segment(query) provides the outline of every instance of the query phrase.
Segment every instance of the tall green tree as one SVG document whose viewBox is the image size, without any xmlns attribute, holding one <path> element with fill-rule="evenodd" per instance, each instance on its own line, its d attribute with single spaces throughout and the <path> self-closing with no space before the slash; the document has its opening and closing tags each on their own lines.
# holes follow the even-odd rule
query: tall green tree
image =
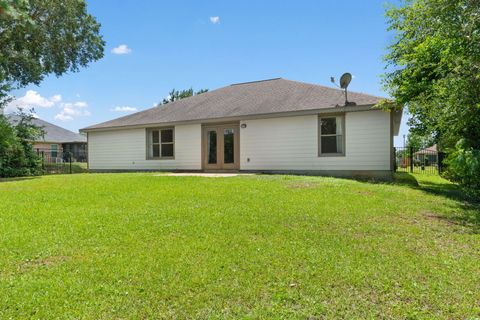
<svg viewBox="0 0 480 320">
<path fill-rule="evenodd" d="M 59 76 L 67 72 L 74 72 L 103 57 L 104 41 L 99 33 L 100 25 L 93 16 L 87 13 L 85 0 L 0 0 L 0 111 L 10 99 L 8 94 L 11 90 L 20 88 L 32 84 L 38 84 L 48 75 L 52 74 Z M 13 124 L 0 112 L 0 176 L 18 176 L 35 174 L 39 173 L 39 161 L 32 147 L 32 143 L 42 131 L 31 123 L 31 114 L 19 111 L 18 115 L 19 121 Z"/>
<path fill-rule="evenodd" d="M 189 97 L 207 92 L 208 92 L 208 89 L 202 89 L 198 91 L 195 92 L 192 87 L 191 89 L 180 90 L 180 91 L 173 89 L 169 93 L 168 97 L 163 99 L 163 101 L 159 104 L 166 104 L 172 102 Z"/>
<path fill-rule="evenodd" d="M 480 148 L 480 7 L 478 0 L 407 0 L 402 7 L 391 7 L 387 12 L 390 29 L 396 33 L 396 40 L 390 47 L 386 59 L 389 68 L 385 78 L 385 85 L 397 102 L 406 105 L 412 117 L 410 122 L 412 129 L 432 135 L 446 148 L 453 148 L 458 141 L 462 139 L 476 149 Z"/>
<path fill-rule="evenodd" d="M 409 132 L 407 138 L 406 146 L 414 148 L 416 150 L 423 149 L 434 145 L 435 143 L 433 137 L 429 136 L 420 135 L 416 132 Z"/>
<path fill-rule="evenodd" d="M 26 86 L 30 84 L 38 84 L 48 75 L 53 74 L 59 76 L 67 72 L 74 72 L 103 57 L 105 42 L 99 33 L 100 25 L 92 15 L 88 14 L 85 0 L 0 0 L 0 98 L 6 98 L 10 90 Z"/>
<path fill-rule="evenodd" d="M 420 136 L 432 136 L 441 149 L 450 153 L 450 161 L 468 154 L 479 154 L 473 151 L 480 149 L 480 4 L 478 0 L 405 0 L 401 7 L 390 7 L 387 11 L 389 29 L 397 35 L 386 56 L 387 70 L 385 85 L 391 95 L 399 104 L 406 105 L 411 116 L 409 122 L 412 132 Z M 480 177 L 479 166 L 472 166 L 471 170 L 463 170 Z M 458 180 L 462 180 L 454 171 L 453 175 Z"/>
</svg>

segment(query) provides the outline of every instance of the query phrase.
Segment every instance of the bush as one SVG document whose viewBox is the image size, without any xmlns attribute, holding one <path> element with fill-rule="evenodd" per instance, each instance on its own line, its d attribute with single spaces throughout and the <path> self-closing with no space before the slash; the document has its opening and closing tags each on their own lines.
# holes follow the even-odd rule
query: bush
<svg viewBox="0 0 480 320">
<path fill-rule="evenodd" d="M 41 133 L 41 129 L 35 126 L 31 122 L 32 116 L 23 112 L 18 112 L 19 120 L 17 123 L 10 123 L 5 116 L 0 114 L 0 177 L 12 177 L 36 175 L 41 173 L 41 163 L 39 158 L 34 151 L 32 143 Z"/>
<path fill-rule="evenodd" d="M 446 160 L 447 167 L 446 172 L 446 177 L 458 183 L 472 192 L 478 197 L 480 194 L 480 151 L 466 145 L 466 144 L 463 140 L 457 143 L 455 151 L 448 156 Z"/>
</svg>

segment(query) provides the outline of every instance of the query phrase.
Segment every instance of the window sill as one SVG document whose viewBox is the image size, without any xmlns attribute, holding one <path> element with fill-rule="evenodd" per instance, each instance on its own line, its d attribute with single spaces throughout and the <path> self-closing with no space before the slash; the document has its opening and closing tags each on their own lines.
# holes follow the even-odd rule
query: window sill
<svg viewBox="0 0 480 320">
<path fill-rule="evenodd" d="M 158 157 L 156 158 L 149 158 L 145 159 L 148 161 L 149 160 L 175 160 L 175 157 Z"/>
<path fill-rule="evenodd" d="M 318 157 L 345 157 L 345 153 L 325 153 L 323 154 L 319 154 Z"/>
</svg>

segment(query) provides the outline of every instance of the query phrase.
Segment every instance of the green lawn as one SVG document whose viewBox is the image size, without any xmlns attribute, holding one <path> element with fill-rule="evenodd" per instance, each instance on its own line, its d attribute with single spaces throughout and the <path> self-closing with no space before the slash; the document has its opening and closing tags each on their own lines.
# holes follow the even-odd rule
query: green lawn
<svg viewBox="0 0 480 320">
<path fill-rule="evenodd" d="M 480 315 L 480 226 L 478 209 L 461 199 L 462 194 L 453 185 L 435 176 L 402 176 L 396 184 L 379 184 L 331 178 L 282 176 L 245 176 L 230 178 L 170 177 L 152 173 L 98 174 L 54 175 L 28 179 L 4 180 L 0 183 L 0 319 L 156 319 L 193 318 L 197 319 L 254 318 L 314 319 L 331 318 L 362 319 L 370 318 L 453 319 L 478 319 Z"/>
<path fill-rule="evenodd" d="M 83 162 L 72 162 L 71 166 L 70 163 L 66 162 L 62 162 L 64 163 L 45 163 L 44 162 L 43 167 L 45 174 L 53 174 L 66 173 L 70 173 L 70 169 L 72 173 L 84 173 L 88 172 L 88 167 L 87 163 Z"/>
</svg>

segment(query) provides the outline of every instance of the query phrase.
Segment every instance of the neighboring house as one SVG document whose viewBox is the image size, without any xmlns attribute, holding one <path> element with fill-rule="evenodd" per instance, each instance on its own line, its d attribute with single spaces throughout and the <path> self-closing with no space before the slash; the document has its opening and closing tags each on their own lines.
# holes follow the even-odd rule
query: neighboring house
<svg viewBox="0 0 480 320">
<path fill-rule="evenodd" d="M 438 153 L 437 146 L 436 144 L 434 145 L 418 151 L 414 153 L 415 161 L 416 162 L 420 164 L 427 165 L 434 165 L 438 163 Z"/>
<path fill-rule="evenodd" d="M 369 176 L 390 177 L 394 167 L 393 136 L 398 134 L 402 112 L 392 112 L 372 109 L 382 98 L 360 93 L 349 92 L 349 101 L 357 104 L 345 106 L 345 97 L 342 90 L 311 84 L 279 79 L 266 80 L 236 84 L 109 121 L 82 129 L 88 136 L 89 169 L 98 171 L 125 170 L 178 170 L 280 172 L 350 176 Z"/>
<path fill-rule="evenodd" d="M 58 162 L 64 161 L 67 156 L 71 153 L 72 155 L 73 161 L 83 162 L 87 161 L 87 140 L 86 136 L 79 134 L 73 132 L 40 119 L 35 118 L 31 122 L 44 130 L 44 135 L 34 142 L 34 149 L 39 152 L 43 152 L 51 161 Z M 10 122 L 18 122 L 19 120 L 18 116 L 14 115 L 6 115 Z"/>
</svg>

